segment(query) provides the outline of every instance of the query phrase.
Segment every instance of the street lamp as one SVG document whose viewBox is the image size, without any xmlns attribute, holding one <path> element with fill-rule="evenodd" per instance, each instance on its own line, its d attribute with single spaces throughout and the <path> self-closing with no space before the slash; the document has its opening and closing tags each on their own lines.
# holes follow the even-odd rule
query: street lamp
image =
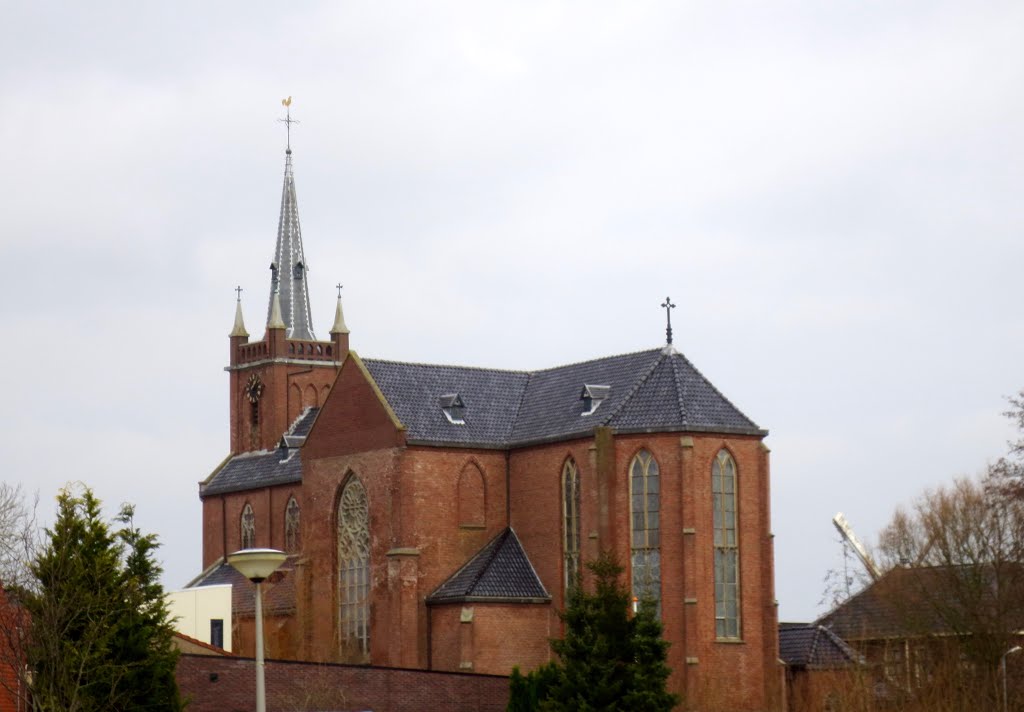
<svg viewBox="0 0 1024 712">
<path fill-rule="evenodd" d="M 1015 645 L 1006 651 L 1001 658 L 1001 668 L 1003 688 L 1003 708 L 1004 712 L 1007 712 L 1008 708 L 1007 680 L 1006 661 L 1007 656 L 1022 650 L 1021 645 Z"/>
<path fill-rule="evenodd" d="M 256 593 L 255 598 L 256 678 L 256 712 L 266 712 L 264 664 L 264 647 L 261 582 L 270 576 L 285 560 L 287 556 L 284 552 L 272 549 L 244 549 L 228 555 L 227 560 L 236 570 L 255 584 Z"/>
</svg>

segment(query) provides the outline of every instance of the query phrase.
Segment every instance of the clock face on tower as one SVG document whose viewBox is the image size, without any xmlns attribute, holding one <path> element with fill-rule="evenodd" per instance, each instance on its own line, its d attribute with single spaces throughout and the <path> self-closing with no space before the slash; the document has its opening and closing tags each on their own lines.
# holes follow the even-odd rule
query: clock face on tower
<svg viewBox="0 0 1024 712">
<path fill-rule="evenodd" d="M 249 378 L 244 389 L 244 392 L 250 403 L 255 404 L 259 401 L 264 389 L 264 385 L 257 374 L 252 374 Z"/>
</svg>

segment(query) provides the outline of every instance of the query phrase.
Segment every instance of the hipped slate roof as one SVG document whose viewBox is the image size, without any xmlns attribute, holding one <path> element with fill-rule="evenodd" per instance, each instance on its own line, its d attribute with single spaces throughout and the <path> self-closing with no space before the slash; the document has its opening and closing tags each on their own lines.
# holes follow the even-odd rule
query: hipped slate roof
<svg viewBox="0 0 1024 712">
<path fill-rule="evenodd" d="M 550 597 L 536 573 L 512 528 L 506 528 L 461 568 L 427 597 L 426 602 L 432 604 L 480 601 L 509 601 L 534 602 L 549 601 Z"/>
<path fill-rule="evenodd" d="M 318 413 L 319 408 L 306 408 L 281 439 L 286 445 L 271 451 L 258 451 L 240 454 L 231 458 L 206 482 L 200 485 L 200 496 L 219 494 L 262 487 L 302 481 L 301 447 Z"/>
<path fill-rule="evenodd" d="M 811 624 L 791 624 L 779 623 L 779 653 L 782 660 L 790 667 L 819 669 L 841 667 L 861 661 L 860 655 L 834 633 L 823 626 Z"/>
<path fill-rule="evenodd" d="M 669 348 L 614 356 L 532 372 L 416 364 L 367 359 L 364 363 L 391 407 L 406 428 L 409 443 L 467 445 L 503 448 L 590 435 L 596 426 L 609 426 L 618 432 L 699 431 L 762 435 L 766 433 L 725 398 L 683 355 Z M 608 395 L 593 414 L 585 416 L 581 392 L 585 384 L 610 386 Z M 463 425 L 452 424 L 442 413 L 438 398 L 457 393 L 465 404 Z"/>
</svg>

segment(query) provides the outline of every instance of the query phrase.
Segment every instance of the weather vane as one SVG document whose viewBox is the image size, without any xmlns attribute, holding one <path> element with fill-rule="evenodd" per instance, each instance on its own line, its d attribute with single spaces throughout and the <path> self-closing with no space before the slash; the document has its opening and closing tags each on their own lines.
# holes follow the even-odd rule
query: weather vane
<svg viewBox="0 0 1024 712">
<path fill-rule="evenodd" d="M 671 345 L 673 341 L 672 338 L 671 315 L 670 309 L 677 307 L 672 303 L 670 297 L 666 297 L 665 302 L 660 306 L 666 309 L 667 325 L 666 332 L 667 340 L 667 344 Z"/>
<path fill-rule="evenodd" d="M 340 283 L 339 282 L 336 286 L 336 287 L 338 291 L 338 299 L 340 299 L 341 295 L 341 291 L 343 287 L 344 286 Z"/>
<path fill-rule="evenodd" d="M 290 106 L 292 102 L 292 98 L 290 95 L 287 99 L 283 99 L 281 103 L 286 109 L 286 118 L 277 120 L 286 124 L 287 138 L 287 152 L 291 154 L 290 143 L 290 132 L 291 124 L 295 123 L 296 124 L 301 122 L 290 118 Z"/>
</svg>

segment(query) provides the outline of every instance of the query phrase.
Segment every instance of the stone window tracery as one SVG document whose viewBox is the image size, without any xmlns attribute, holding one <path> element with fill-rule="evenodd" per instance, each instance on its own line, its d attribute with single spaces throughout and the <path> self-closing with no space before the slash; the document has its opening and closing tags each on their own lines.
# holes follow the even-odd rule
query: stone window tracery
<svg viewBox="0 0 1024 712">
<path fill-rule="evenodd" d="M 715 608 L 716 634 L 717 638 L 736 639 L 740 637 L 740 598 L 738 560 L 738 544 L 736 524 L 737 509 L 736 486 L 736 464 L 727 450 L 721 449 L 715 459 L 712 466 L 713 519 L 714 539 Z"/>
<path fill-rule="evenodd" d="M 247 503 L 244 507 L 240 519 L 240 525 L 241 535 L 240 540 L 242 549 L 255 548 L 255 516 L 251 505 Z"/>
<path fill-rule="evenodd" d="M 289 499 L 286 507 L 285 516 L 285 548 L 288 553 L 295 553 L 301 550 L 300 508 L 298 503 L 294 496 Z"/>
<path fill-rule="evenodd" d="M 574 461 L 570 458 L 565 463 L 562 473 L 563 536 L 563 550 L 565 585 L 567 595 L 577 583 L 580 572 L 580 535 L 581 531 L 580 512 L 580 488 L 579 471 Z"/>
<path fill-rule="evenodd" d="M 632 587 L 634 598 L 638 600 L 653 600 L 660 616 L 661 581 L 660 570 L 660 472 L 657 462 L 649 451 L 641 450 L 633 459 L 630 468 L 631 559 Z"/>
<path fill-rule="evenodd" d="M 337 520 L 338 532 L 338 578 L 339 634 L 343 658 L 349 661 L 369 661 L 369 636 L 370 548 L 368 503 L 365 489 L 359 479 L 352 475 L 345 486 L 339 499 Z"/>
</svg>

